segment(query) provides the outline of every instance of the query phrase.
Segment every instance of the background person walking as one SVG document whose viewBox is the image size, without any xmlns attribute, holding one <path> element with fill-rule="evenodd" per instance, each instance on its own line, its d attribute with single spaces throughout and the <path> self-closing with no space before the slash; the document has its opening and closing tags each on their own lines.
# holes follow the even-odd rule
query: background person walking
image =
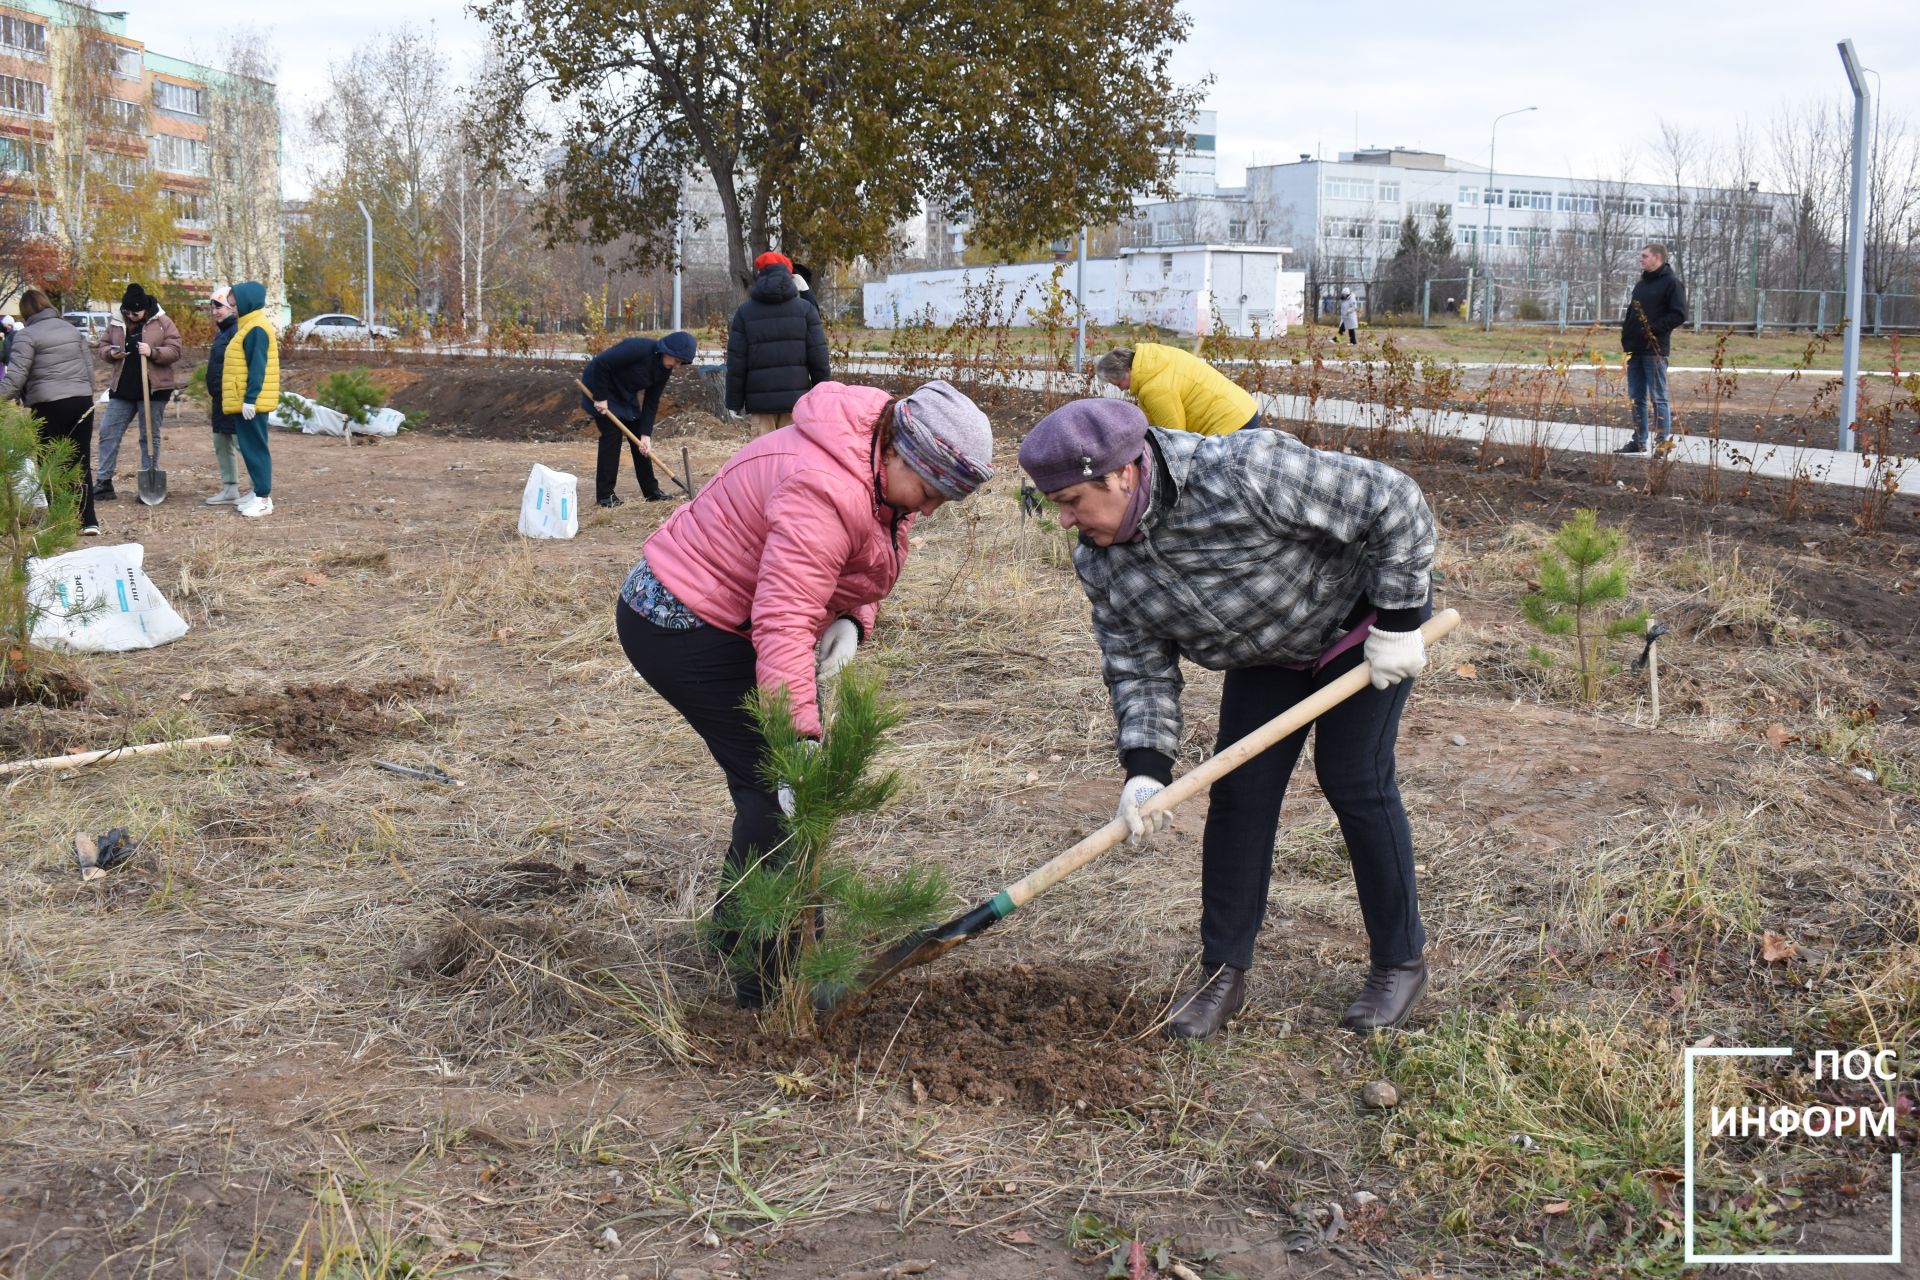
<svg viewBox="0 0 1920 1280">
<path fill-rule="evenodd" d="M 1359 323 L 1359 310 L 1358 303 L 1349 288 L 1343 288 L 1339 295 L 1339 309 L 1337 342 L 1340 335 L 1346 337 L 1351 345 L 1357 345 L 1357 338 Z"/>
<path fill-rule="evenodd" d="M 0 379 L 0 397 L 22 401 L 38 418 L 40 440 L 65 439 L 74 445 L 74 460 L 80 470 L 82 533 L 95 536 L 99 533 L 90 473 L 93 392 L 92 371 L 86 340 L 78 329 L 61 317 L 46 294 L 35 287 L 25 290 L 19 303 L 26 323 L 13 334 L 4 377 Z"/>
<path fill-rule="evenodd" d="M 99 463 L 94 495 L 99 500 L 115 500 L 114 481 L 121 441 L 129 425 L 141 416 L 144 405 L 150 405 L 151 420 L 144 423 L 140 439 L 140 469 L 155 467 L 167 402 L 176 386 L 176 364 L 182 353 L 182 338 L 174 321 L 140 283 L 129 283 L 120 304 L 120 322 L 108 325 L 95 348 L 107 365 L 111 381 L 108 400 L 99 412 Z"/>
<path fill-rule="evenodd" d="M 830 378 L 829 351 L 818 306 L 801 295 L 789 258 L 770 251 L 755 259 L 756 276 L 747 297 L 731 318 L 727 347 L 725 405 L 730 411 L 747 413 L 754 437 L 791 424 L 794 405 L 808 390 Z"/>
<path fill-rule="evenodd" d="M 1665 245 L 1649 242 L 1639 253 L 1642 275 L 1633 288 L 1621 325 L 1622 350 L 1627 354 L 1627 385 L 1633 404 L 1635 427 L 1633 440 L 1616 452 L 1622 456 L 1649 456 L 1648 405 L 1651 400 L 1660 446 L 1667 446 L 1671 438 L 1671 411 L 1666 380 L 1672 332 L 1688 320 L 1684 287 L 1668 263 Z"/>
</svg>

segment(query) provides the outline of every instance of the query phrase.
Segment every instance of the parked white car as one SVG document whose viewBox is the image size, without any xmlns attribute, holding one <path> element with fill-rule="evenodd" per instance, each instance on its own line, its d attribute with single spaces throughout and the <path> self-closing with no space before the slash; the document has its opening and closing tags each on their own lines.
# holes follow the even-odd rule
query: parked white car
<svg viewBox="0 0 1920 1280">
<path fill-rule="evenodd" d="M 344 341 L 365 341 L 371 339 L 391 339 L 396 336 L 393 328 L 383 325 L 367 325 L 354 315 L 334 313 L 312 317 L 296 326 L 292 333 L 297 340 Z"/>
<path fill-rule="evenodd" d="M 97 340 L 108 326 L 120 322 L 117 313 L 108 311 L 70 311 L 63 314 L 63 318 L 80 330 L 91 340 Z"/>
</svg>

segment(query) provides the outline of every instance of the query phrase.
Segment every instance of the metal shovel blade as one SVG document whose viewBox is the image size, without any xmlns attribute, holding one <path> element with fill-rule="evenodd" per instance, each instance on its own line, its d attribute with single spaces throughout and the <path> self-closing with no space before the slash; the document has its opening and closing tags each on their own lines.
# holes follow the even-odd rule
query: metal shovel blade
<svg viewBox="0 0 1920 1280">
<path fill-rule="evenodd" d="M 147 506 L 156 506 L 163 502 L 167 494 L 167 472 L 156 467 L 139 470 L 137 477 L 137 489 L 139 500 Z"/>
</svg>

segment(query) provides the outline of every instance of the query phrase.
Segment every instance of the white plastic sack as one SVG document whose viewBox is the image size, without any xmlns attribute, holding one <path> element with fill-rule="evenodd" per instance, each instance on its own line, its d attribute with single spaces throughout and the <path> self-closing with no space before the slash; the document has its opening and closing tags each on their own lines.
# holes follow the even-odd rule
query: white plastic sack
<svg viewBox="0 0 1920 1280">
<path fill-rule="evenodd" d="M 343 414 L 296 393 L 288 392 L 283 394 L 283 403 L 287 398 L 297 402 L 307 410 L 305 418 L 284 416 L 277 407 L 269 416 L 269 426 L 291 429 L 297 427 L 305 434 L 343 435 L 346 419 Z"/>
<path fill-rule="evenodd" d="M 49 505 L 44 488 L 40 483 L 36 463 L 30 456 L 23 459 L 22 467 L 12 476 L 13 490 L 17 500 L 35 510 L 43 510 Z"/>
<path fill-rule="evenodd" d="M 523 494 L 518 531 L 525 537 L 571 539 L 578 532 L 577 479 L 574 475 L 534 464 Z"/>
<path fill-rule="evenodd" d="M 405 414 L 389 405 L 376 410 L 370 414 L 368 423 L 354 426 L 354 435 L 395 436 L 405 424 Z"/>
<path fill-rule="evenodd" d="M 48 648 L 73 652 L 116 652 L 155 647 L 187 635 L 188 623 L 169 605 L 143 570 L 144 548 L 139 543 L 87 548 L 29 562 L 29 602 L 42 611 L 33 628 L 32 643 Z"/>
</svg>

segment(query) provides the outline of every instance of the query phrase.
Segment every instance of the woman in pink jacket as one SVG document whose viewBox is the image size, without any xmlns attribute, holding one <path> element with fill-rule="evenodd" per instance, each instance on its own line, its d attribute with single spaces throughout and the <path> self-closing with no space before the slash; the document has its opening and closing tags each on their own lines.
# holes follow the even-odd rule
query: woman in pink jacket
<svg viewBox="0 0 1920 1280">
<path fill-rule="evenodd" d="M 987 418 L 966 396 L 944 381 L 930 382 L 899 401 L 881 390 L 829 381 L 815 387 L 795 404 L 792 424 L 751 442 L 651 537 L 623 585 L 616 611 L 617 634 L 632 665 L 700 734 L 726 777 L 735 812 L 726 863 L 735 868 L 777 848 L 784 838 L 778 801 L 759 773 L 765 743 L 743 704 L 753 688 L 786 688 L 801 733 L 820 735 L 817 684 L 849 661 L 901 572 L 914 519 L 971 493 L 991 477 L 991 431 Z M 764 999 L 760 974 L 735 979 L 740 1006 L 757 1008 Z"/>
</svg>

